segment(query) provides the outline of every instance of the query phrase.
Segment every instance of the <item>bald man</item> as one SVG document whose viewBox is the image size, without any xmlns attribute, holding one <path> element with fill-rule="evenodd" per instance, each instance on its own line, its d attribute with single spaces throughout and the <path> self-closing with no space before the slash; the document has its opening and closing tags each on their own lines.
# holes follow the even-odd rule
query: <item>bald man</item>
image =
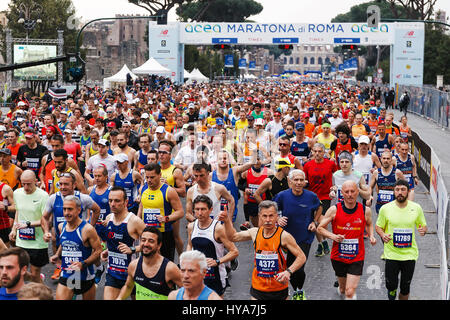
<svg viewBox="0 0 450 320">
<path fill-rule="evenodd" d="M 338 294 L 346 299 L 356 300 L 356 291 L 363 269 L 365 255 L 364 240 L 364 231 L 367 226 L 368 235 L 372 246 L 376 244 L 373 227 L 371 209 L 356 201 L 360 192 L 355 181 L 348 180 L 343 183 L 342 188 L 343 201 L 336 204 L 328 209 L 325 215 L 321 220 L 317 230 L 322 236 L 333 240 L 333 244 L 331 254 L 331 262 L 339 283 Z M 328 231 L 327 226 L 331 221 L 332 227 L 332 232 Z"/>
<path fill-rule="evenodd" d="M 13 194 L 14 203 L 16 208 L 16 212 L 14 224 L 10 236 L 10 240 L 15 242 L 17 247 L 20 247 L 27 251 L 30 257 L 30 277 L 33 282 L 41 283 L 40 270 L 44 266 L 49 262 L 48 251 L 48 245 L 43 238 L 43 232 L 41 226 L 41 219 L 49 196 L 45 191 L 36 187 L 36 176 L 34 172 L 30 170 L 25 170 L 20 177 L 22 188 L 16 189 Z"/>
</svg>

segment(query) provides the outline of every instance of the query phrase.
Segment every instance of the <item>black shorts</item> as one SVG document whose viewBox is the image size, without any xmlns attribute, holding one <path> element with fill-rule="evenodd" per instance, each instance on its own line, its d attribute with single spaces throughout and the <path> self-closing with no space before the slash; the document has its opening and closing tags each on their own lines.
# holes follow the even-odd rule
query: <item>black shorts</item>
<svg viewBox="0 0 450 320">
<path fill-rule="evenodd" d="M 106 273 L 105 283 L 105 287 L 108 286 L 118 289 L 120 289 L 125 285 L 126 281 L 127 280 L 121 280 L 116 278 L 112 276 L 108 273 Z"/>
<path fill-rule="evenodd" d="M 352 263 L 346 263 L 339 261 L 338 261 L 331 259 L 332 266 L 334 270 L 337 277 L 346 277 L 348 273 L 349 274 L 357 276 L 361 276 L 363 272 L 364 260 L 357 261 Z"/>
<path fill-rule="evenodd" d="M 32 266 L 40 268 L 48 264 L 49 262 L 48 250 L 47 248 L 43 249 L 33 249 L 23 248 L 29 255 L 30 259 L 30 263 Z"/>
<path fill-rule="evenodd" d="M 250 289 L 250 293 L 252 297 L 258 300 L 286 300 L 289 294 L 288 289 L 287 287 L 286 289 L 279 291 L 269 292 L 265 292 L 257 290 L 252 287 Z"/>
<path fill-rule="evenodd" d="M 173 233 L 173 230 L 171 230 L 169 231 L 162 232 L 162 245 L 160 249 L 160 254 L 174 263 L 176 245 Z"/>
<path fill-rule="evenodd" d="M 244 213 L 249 215 L 253 217 L 258 216 L 258 204 L 256 203 L 248 203 L 243 205 Z"/>
<path fill-rule="evenodd" d="M 326 211 L 330 208 L 331 204 L 331 200 L 320 200 L 320 202 L 322 206 L 322 215 L 325 215 Z"/>
<path fill-rule="evenodd" d="M 59 279 L 59 284 L 60 284 L 67 287 L 72 290 L 75 295 L 81 295 L 89 291 L 95 283 L 95 279 L 87 280 L 81 280 L 77 281 L 74 285 L 69 279 L 69 283 L 67 283 L 69 278 L 65 278 L 61 277 Z"/>
<path fill-rule="evenodd" d="M 410 292 L 410 287 L 414 272 L 416 260 L 412 260 L 400 261 L 385 259 L 385 278 L 386 288 L 390 291 L 396 290 L 399 285 L 399 274 L 400 276 L 400 293 L 403 295 L 408 295 Z"/>
<path fill-rule="evenodd" d="M 11 231 L 11 228 L 3 228 L 5 229 L 0 229 L 0 237 L 5 244 L 9 242 L 10 241 L 9 239 L 9 235 Z"/>
</svg>

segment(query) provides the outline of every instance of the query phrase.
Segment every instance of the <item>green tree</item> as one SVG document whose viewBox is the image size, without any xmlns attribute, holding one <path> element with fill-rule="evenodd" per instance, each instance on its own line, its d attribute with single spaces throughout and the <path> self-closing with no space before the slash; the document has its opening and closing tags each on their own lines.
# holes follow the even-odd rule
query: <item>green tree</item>
<svg viewBox="0 0 450 320">
<path fill-rule="evenodd" d="M 171 9 L 177 5 L 181 5 L 181 4 L 186 2 L 190 2 L 193 0 L 128 0 L 128 2 L 133 4 L 146 10 L 152 15 L 157 13 L 159 11 L 164 11 L 168 12 Z"/>
<path fill-rule="evenodd" d="M 42 9 L 39 16 L 42 22 L 35 25 L 34 29 L 28 32 L 29 39 L 57 39 L 59 29 L 64 30 L 64 54 L 75 52 L 77 32 L 77 25 L 74 23 L 76 14 L 74 5 L 71 0 L 10 0 L 6 15 L 8 21 L 7 28 L 11 29 L 13 38 L 24 38 L 28 35 L 22 23 L 19 23 L 20 11 L 20 5 L 23 4 L 28 7 L 34 4 L 39 5 Z M 0 41 L 3 45 L 2 50 L 3 57 L 6 58 L 5 36 L 4 29 L 0 31 Z M 31 19 L 37 19 L 36 10 L 31 10 Z M 68 67 L 64 62 L 64 71 Z M 32 88 L 35 84 L 32 81 Z"/>
<path fill-rule="evenodd" d="M 448 52 L 450 45 L 450 36 L 445 34 L 442 28 L 433 28 L 433 26 L 428 24 L 425 26 L 425 30 L 424 67 L 424 77 L 423 82 L 427 84 L 436 84 L 436 75 L 444 75 L 444 80 L 446 83 L 450 83 L 450 56 Z"/>
<path fill-rule="evenodd" d="M 179 6 L 176 11 L 177 15 L 184 21 L 193 20 L 198 21 L 221 22 L 244 22 L 251 16 L 259 14 L 263 10 L 263 6 L 259 3 L 253 0 L 211 0 L 207 1 L 203 0 L 197 0 L 197 1 L 186 3 Z"/>
</svg>

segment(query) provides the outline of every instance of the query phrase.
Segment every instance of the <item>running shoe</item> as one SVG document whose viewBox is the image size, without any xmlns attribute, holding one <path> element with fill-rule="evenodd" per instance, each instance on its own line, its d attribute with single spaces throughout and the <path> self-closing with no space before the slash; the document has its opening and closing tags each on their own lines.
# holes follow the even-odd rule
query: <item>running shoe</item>
<svg viewBox="0 0 450 320">
<path fill-rule="evenodd" d="M 330 249 L 329 248 L 328 243 L 327 241 L 323 241 L 322 243 L 323 247 L 323 250 L 324 254 L 328 254 L 330 253 Z"/>
<path fill-rule="evenodd" d="M 345 295 L 343 292 L 342 294 L 338 285 L 337 287 L 337 292 L 339 296 L 339 297 L 342 301 L 345 297 Z"/>
<path fill-rule="evenodd" d="M 230 265 L 231 271 L 235 271 L 238 267 L 239 263 L 237 258 L 233 259 L 230 263 Z"/>
<path fill-rule="evenodd" d="M 388 289 L 388 299 L 391 300 L 396 300 L 397 292 L 397 290 L 389 291 Z"/>
<path fill-rule="evenodd" d="M 316 258 L 317 257 L 324 256 L 323 246 L 321 242 L 320 244 L 319 242 L 317 250 L 315 253 Z"/>
<path fill-rule="evenodd" d="M 245 222 L 240 225 L 240 229 L 241 231 L 245 231 L 251 228 L 250 224 L 248 223 L 250 222 Z"/>
<path fill-rule="evenodd" d="M 306 297 L 305 292 L 302 290 L 299 290 L 295 291 L 293 295 L 292 300 L 307 300 Z"/>
<path fill-rule="evenodd" d="M 52 280 L 59 280 L 61 272 L 61 270 L 60 266 L 57 266 L 54 271 L 53 275 L 51 277 Z"/>
</svg>

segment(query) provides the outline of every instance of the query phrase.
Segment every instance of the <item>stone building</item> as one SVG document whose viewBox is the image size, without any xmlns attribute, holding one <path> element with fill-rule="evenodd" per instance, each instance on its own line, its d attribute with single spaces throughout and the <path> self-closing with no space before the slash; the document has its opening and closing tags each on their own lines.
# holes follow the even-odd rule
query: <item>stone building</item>
<svg viewBox="0 0 450 320">
<path fill-rule="evenodd" d="M 339 54 L 333 51 L 333 46 L 329 45 L 298 45 L 294 46 L 290 55 L 286 55 L 282 54 L 279 58 L 281 64 L 284 65 L 284 70 L 297 71 L 301 72 L 302 74 L 306 71 L 322 71 L 326 70 L 326 66 L 333 62 L 338 64 L 340 60 Z"/>
<path fill-rule="evenodd" d="M 149 19 L 131 19 L 127 20 L 100 21 L 87 27 L 83 33 L 83 42 L 81 48 L 86 50 L 86 78 L 93 82 L 102 82 L 103 78 L 108 77 L 118 72 L 125 63 L 131 69 L 140 66 L 147 60 L 148 54 L 148 45 L 145 39 L 147 32 L 147 28 Z M 126 15 L 116 15 L 116 17 L 121 17 Z"/>
</svg>

